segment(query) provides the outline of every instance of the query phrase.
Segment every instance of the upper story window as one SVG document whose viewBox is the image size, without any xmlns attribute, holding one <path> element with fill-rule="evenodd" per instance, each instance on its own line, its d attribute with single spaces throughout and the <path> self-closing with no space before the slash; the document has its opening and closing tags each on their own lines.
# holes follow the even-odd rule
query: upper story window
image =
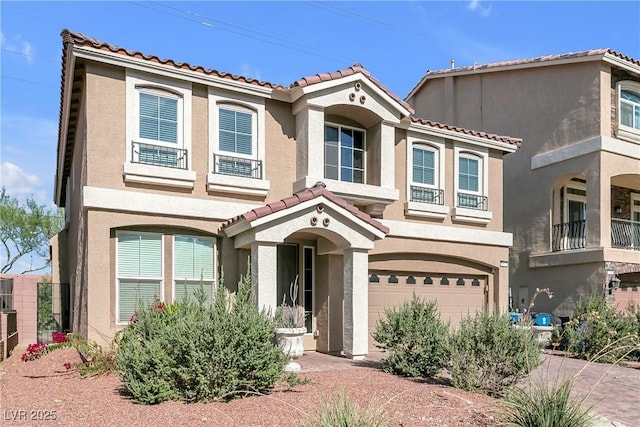
<svg viewBox="0 0 640 427">
<path fill-rule="evenodd" d="M 457 164 L 456 187 L 457 191 L 456 198 L 456 206 L 462 208 L 476 209 L 486 211 L 488 208 L 487 204 L 488 200 L 486 196 L 486 175 L 485 164 L 487 160 L 484 156 L 471 152 L 459 151 L 456 160 Z"/>
<path fill-rule="evenodd" d="M 410 201 L 415 202 L 431 203 L 442 205 L 444 202 L 444 195 L 439 183 L 439 152 L 437 148 L 428 145 L 418 144 L 412 145 L 412 153 Z"/>
<path fill-rule="evenodd" d="M 351 128 L 339 125 L 325 124 L 324 152 L 324 178 L 331 179 L 354 183 L 364 183 L 365 171 L 365 131 L 360 129 Z"/>
<path fill-rule="evenodd" d="M 265 100 L 260 96 L 210 87 L 208 94 L 209 120 L 209 167 L 207 175 L 207 187 L 208 191 L 232 194 L 245 194 L 257 196 L 266 196 L 271 184 L 265 178 L 266 174 L 265 165 Z"/>
<path fill-rule="evenodd" d="M 640 141 L 640 83 L 629 81 L 623 81 L 618 84 L 618 131 L 617 133 L 619 137 L 631 139 L 636 141 Z"/>
<path fill-rule="evenodd" d="M 124 173 L 125 181 L 175 187 L 192 188 L 195 180 L 195 173 L 191 171 L 190 153 L 191 149 L 191 83 L 128 70 L 126 77 L 126 148 L 127 152 Z"/>
<path fill-rule="evenodd" d="M 161 94 L 142 89 L 139 94 L 139 138 L 169 143 L 178 143 L 178 98 L 167 94 Z"/>
<path fill-rule="evenodd" d="M 138 100 L 137 118 L 138 117 L 136 138 L 132 143 L 132 162 L 137 163 L 182 169 L 188 169 L 188 150 L 184 147 L 182 135 L 182 107 L 183 103 L 181 97 L 171 92 L 159 89 L 146 87 L 136 87 L 136 96 Z"/>
<path fill-rule="evenodd" d="M 630 90 L 621 90 L 620 101 L 620 121 L 622 125 L 640 130 L 640 93 L 637 93 Z"/>
</svg>

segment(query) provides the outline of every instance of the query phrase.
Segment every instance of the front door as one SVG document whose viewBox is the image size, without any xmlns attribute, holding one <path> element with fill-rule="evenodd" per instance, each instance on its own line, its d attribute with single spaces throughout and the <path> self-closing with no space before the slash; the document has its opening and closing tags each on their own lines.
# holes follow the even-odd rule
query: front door
<svg viewBox="0 0 640 427">
<path fill-rule="evenodd" d="M 277 289 L 278 305 L 291 305 L 295 303 L 305 308 L 305 325 L 308 330 L 304 340 L 305 350 L 315 351 L 316 347 L 314 334 L 315 326 L 315 319 L 313 307 L 314 301 L 314 270 L 315 250 L 313 246 L 290 243 L 277 245 Z M 297 289 L 294 288 L 297 283 Z"/>
</svg>

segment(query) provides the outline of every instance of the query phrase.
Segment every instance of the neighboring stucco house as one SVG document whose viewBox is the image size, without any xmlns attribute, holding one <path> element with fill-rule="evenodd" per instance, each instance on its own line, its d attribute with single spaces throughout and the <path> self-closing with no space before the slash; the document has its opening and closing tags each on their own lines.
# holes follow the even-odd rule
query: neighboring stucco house
<svg viewBox="0 0 640 427">
<path fill-rule="evenodd" d="M 514 308 L 527 307 L 535 288 L 551 288 L 556 295 L 552 300 L 542 297 L 535 301 L 535 311 L 553 312 L 557 317 L 569 315 L 579 297 L 593 292 L 611 294 L 624 291 L 636 294 L 640 278 L 640 61 L 608 49 L 581 52 L 427 72 L 406 98 L 419 115 L 465 127 L 521 136 L 525 142 L 520 150 L 506 157 L 504 166 L 505 230 L 514 233 L 514 243 L 510 258 L 510 279 Z M 630 296 L 619 294 L 625 305 Z"/>
<path fill-rule="evenodd" d="M 380 313 L 416 295 L 437 300 L 443 318 L 456 324 L 461 317 L 479 310 L 506 310 L 508 302 L 508 252 L 513 235 L 503 232 L 503 155 L 516 151 L 522 140 L 460 128 L 413 117 L 413 109 L 357 64 L 344 70 L 302 78 L 287 87 L 130 51 L 66 30 L 62 32 L 63 49 L 62 84 L 55 203 L 66 210 L 66 229 L 53 240 L 54 280 L 72 283 L 73 329 L 96 341 L 105 341 L 129 321 L 139 299 L 173 301 L 204 283 L 210 291 L 224 270 L 224 284 L 232 289 L 250 262 L 254 288 L 259 306 L 275 309 L 289 292 L 289 284 L 299 277 L 299 301 L 308 313 L 306 349 L 358 358 L 374 348 L 370 334 Z"/>
</svg>

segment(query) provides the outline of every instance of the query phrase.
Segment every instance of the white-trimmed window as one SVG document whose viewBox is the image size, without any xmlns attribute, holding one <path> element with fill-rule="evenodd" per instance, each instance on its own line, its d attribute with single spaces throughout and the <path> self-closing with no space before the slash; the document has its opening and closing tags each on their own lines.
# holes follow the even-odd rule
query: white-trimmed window
<svg viewBox="0 0 640 427">
<path fill-rule="evenodd" d="M 161 234 L 123 231 L 118 231 L 117 236 L 117 246 L 116 251 L 117 265 L 116 270 L 117 274 L 116 295 L 116 323 L 121 324 L 127 323 L 138 308 L 146 307 L 157 299 L 163 300 L 162 286 L 163 280 L 163 247 Z"/>
<path fill-rule="evenodd" d="M 438 148 L 433 146 L 419 143 L 412 144 L 411 161 L 411 176 L 410 201 L 415 202 L 429 203 L 442 205 L 444 202 L 443 192 L 440 186 L 440 174 L 439 170 L 440 156 Z"/>
<path fill-rule="evenodd" d="M 192 188 L 195 180 L 195 173 L 191 171 L 191 83 L 183 81 L 127 70 L 126 79 L 126 162 L 124 166 L 125 182 L 131 182 Z"/>
<path fill-rule="evenodd" d="M 624 137 L 628 137 L 636 140 L 640 140 L 640 82 L 623 81 L 618 84 L 618 135 Z"/>
<path fill-rule="evenodd" d="M 215 277 L 215 240 L 209 237 L 176 235 L 174 238 L 174 265 L 173 269 L 174 279 L 174 301 L 182 302 L 187 297 L 190 301 L 194 301 L 194 293 L 202 287 L 206 295 L 211 298 L 213 293 Z"/>
<path fill-rule="evenodd" d="M 228 91 L 218 88 L 210 87 L 208 96 L 209 102 L 209 171 L 207 175 L 207 187 L 209 191 L 237 194 L 244 194 L 266 196 L 271 184 L 265 178 L 266 173 L 265 164 L 265 103 L 264 98 L 246 93 Z"/>
<path fill-rule="evenodd" d="M 358 183 L 365 184 L 365 130 L 333 124 L 325 124 L 324 153 L 324 178 L 338 180 L 345 182 Z"/>
<path fill-rule="evenodd" d="M 455 191 L 454 200 L 455 206 L 452 219 L 456 221 L 483 224 L 489 223 L 493 217 L 492 213 L 489 209 L 488 179 L 489 175 L 488 167 L 489 157 L 488 149 L 461 143 L 454 146 L 454 185 Z"/>
<path fill-rule="evenodd" d="M 256 158 L 256 113 L 252 110 L 231 104 L 220 104 L 218 108 L 218 143 L 215 151 L 214 172 L 219 174 L 262 179 L 262 162 Z"/>
<path fill-rule="evenodd" d="M 483 210 L 487 210 L 487 199 L 484 193 L 484 185 L 483 181 L 484 177 L 483 169 L 484 169 L 483 158 L 474 153 L 462 152 L 457 156 L 457 189 L 456 206 L 459 207 Z"/>
</svg>

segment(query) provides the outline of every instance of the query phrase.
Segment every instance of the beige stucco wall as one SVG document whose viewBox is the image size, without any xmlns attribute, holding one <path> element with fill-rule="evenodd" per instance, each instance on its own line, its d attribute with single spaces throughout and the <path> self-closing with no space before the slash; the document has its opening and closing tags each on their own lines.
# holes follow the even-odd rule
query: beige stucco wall
<svg viewBox="0 0 640 427">
<path fill-rule="evenodd" d="M 505 231 L 514 232 L 514 243 L 510 259 L 512 288 L 514 292 L 514 307 L 518 307 L 520 288 L 528 287 L 530 296 L 536 288 L 551 287 L 556 296 L 547 302 L 543 296 L 536 303 L 535 311 L 553 311 L 558 315 L 567 315 L 579 296 L 600 290 L 607 279 L 605 261 L 637 262 L 637 252 L 605 249 L 611 247 L 611 184 L 638 190 L 638 155 L 624 154 L 633 152 L 633 145 L 620 145 L 614 150 L 575 154 L 581 143 L 615 137 L 615 105 L 617 80 L 636 79 L 622 70 L 613 71 L 610 65 L 598 60 L 549 66 L 541 66 L 430 79 L 411 100 L 419 116 L 489 132 L 524 138 L 520 150 L 505 157 L 504 170 Z M 586 250 L 550 254 L 553 198 L 572 175 L 586 180 L 587 202 L 587 223 Z M 559 149 L 571 158 L 549 161 L 549 153 Z M 535 165 L 541 159 L 548 162 Z"/>
<path fill-rule="evenodd" d="M 265 177 L 271 184 L 266 196 L 232 194 L 207 191 L 207 175 L 210 162 L 209 142 L 209 95 L 206 86 L 191 84 L 191 159 L 196 178 L 192 189 L 178 188 L 157 185 L 126 183 L 123 177 L 123 166 L 126 161 L 126 83 L 124 70 L 114 66 L 86 63 L 85 90 L 80 106 L 81 110 L 72 166 L 73 196 L 69 204 L 71 222 L 66 238 L 57 238 L 57 244 L 61 246 L 59 260 L 68 259 L 68 271 L 58 273 L 62 281 L 64 275 L 73 284 L 75 327 L 86 322 L 88 338 L 105 344 L 116 330 L 115 319 L 115 230 L 121 228 L 141 229 L 171 234 L 183 229 L 201 234 L 218 235 L 218 260 L 225 273 L 226 284 L 233 290 L 240 275 L 246 272 L 248 250 L 236 250 L 233 240 L 219 234 L 220 225 L 232 216 L 203 218 L 196 215 L 154 214 L 130 211 L 129 207 L 88 207 L 82 195 L 85 188 L 121 190 L 134 202 L 140 194 L 172 197 L 172 205 L 205 201 L 213 206 L 218 202 L 246 203 L 250 208 L 291 196 L 294 181 L 308 173 L 297 155 L 296 118 L 292 112 L 292 104 L 283 101 L 265 100 L 265 122 L 264 133 L 266 142 Z M 489 306 L 504 310 L 507 303 L 507 274 L 500 262 L 508 259 L 506 246 L 429 240 L 428 236 L 404 238 L 390 236 L 377 242 L 371 253 L 374 257 L 373 268 L 404 270 L 414 268 L 486 277 L 489 288 Z M 388 205 L 381 216 L 386 220 L 404 221 L 417 224 L 436 224 L 485 233 L 501 232 L 503 228 L 502 171 L 502 151 L 488 150 L 489 209 L 493 218 L 486 224 L 461 223 L 453 220 L 451 213 L 437 220 L 406 216 L 405 211 L 407 177 L 406 172 L 407 132 L 396 127 L 393 143 L 394 162 L 393 185 L 399 192 L 399 198 Z M 320 351 L 335 352 L 342 350 L 343 255 L 330 254 L 316 257 L 317 297 L 324 302 L 316 307 L 317 325 L 320 334 L 316 343 Z M 334 115 L 346 112 L 357 113 L 367 131 L 367 137 L 375 140 L 367 151 L 368 184 L 378 184 L 383 178 L 383 173 L 374 169 L 391 141 L 377 141 L 390 135 L 381 129 L 381 111 L 331 108 L 332 119 L 339 120 Z M 454 169 L 454 140 L 445 140 L 445 204 L 455 207 Z M 171 300 L 171 239 L 165 236 L 165 300 Z M 399 257 L 421 255 L 419 264 L 404 263 Z M 380 99 L 376 99 L 375 108 L 382 108 Z"/>
</svg>

